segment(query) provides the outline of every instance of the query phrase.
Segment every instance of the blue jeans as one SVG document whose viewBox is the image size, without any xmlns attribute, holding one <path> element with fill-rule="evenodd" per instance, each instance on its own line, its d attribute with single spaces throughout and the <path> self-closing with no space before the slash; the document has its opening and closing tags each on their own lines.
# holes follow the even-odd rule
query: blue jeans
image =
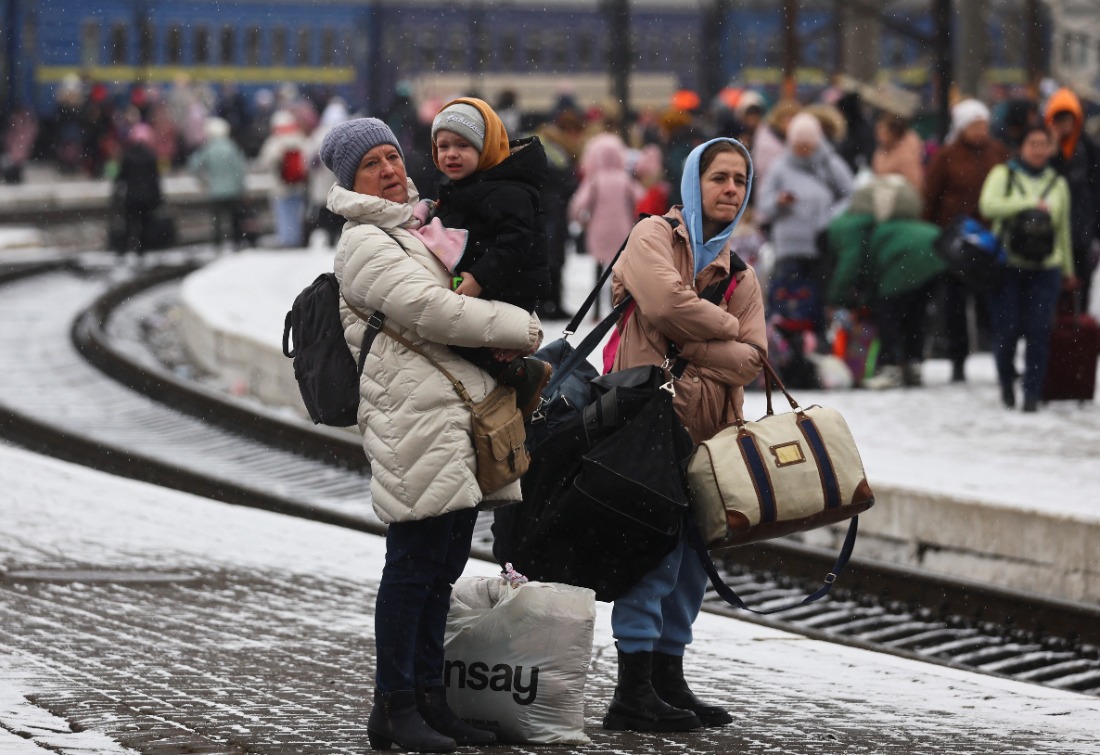
<svg viewBox="0 0 1100 755">
<path fill-rule="evenodd" d="M 1054 311 L 1061 286 L 1062 271 L 1058 268 L 1030 270 L 1009 267 L 1005 269 L 1001 285 L 992 297 L 991 304 L 994 338 L 993 350 L 999 378 L 1002 385 L 1010 385 L 1016 378 L 1015 357 L 1018 340 L 1023 337 L 1026 343 L 1025 364 L 1022 386 L 1025 401 L 1039 399 L 1047 368 L 1049 355 L 1049 338 L 1053 323 Z"/>
<path fill-rule="evenodd" d="M 292 194 L 284 197 L 273 198 L 271 204 L 274 217 L 277 240 L 280 247 L 289 248 L 299 247 L 303 245 L 303 234 L 305 203 L 305 196 L 301 194 Z"/>
<path fill-rule="evenodd" d="M 385 563 L 377 595 L 375 617 L 376 653 L 376 688 L 383 693 L 443 685 L 444 650 L 443 646 L 452 585 L 463 572 L 471 550 L 472 535 L 477 516 L 475 508 L 425 519 L 390 524 L 387 532 Z"/>
<path fill-rule="evenodd" d="M 692 640 L 692 625 L 700 611 L 708 580 L 696 554 L 687 543 L 686 535 L 682 533 L 676 546 L 666 557 L 627 592 L 614 601 L 612 616 L 613 634 L 621 651 L 629 653 L 658 651 L 669 655 L 682 656 L 685 648 Z"/>
</svg>

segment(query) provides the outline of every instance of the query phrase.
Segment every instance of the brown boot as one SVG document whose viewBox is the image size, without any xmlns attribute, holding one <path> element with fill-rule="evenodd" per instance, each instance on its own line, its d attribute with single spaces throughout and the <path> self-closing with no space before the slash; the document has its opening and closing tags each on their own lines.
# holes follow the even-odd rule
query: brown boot
<svg viewBox="0 0 1100 755">
<path fill-rule="evenodd" d="M 513 359 L 498 376 L 498 383 L 516 389 L 516 403 L 524 418 L 531 416 L 538 407 L 542 398 L 541 393 L 551 379 L 553 368 L 551 364 L 530 357 Z"/>
</svg>

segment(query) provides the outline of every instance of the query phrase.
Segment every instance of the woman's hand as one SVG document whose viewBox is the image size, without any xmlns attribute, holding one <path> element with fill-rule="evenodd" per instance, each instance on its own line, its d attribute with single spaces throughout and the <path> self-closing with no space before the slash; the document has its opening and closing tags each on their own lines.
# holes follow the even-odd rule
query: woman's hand
<svg viewBox="0 0 1100 755">
<path fill-rule="evenodd" d="M 457 294 L 470 296 L 474 298 L 478 298 L 483 290 L 481 286 L 476 280 L 472 274 L 468 272 L 461 272 L 462 283 L 454 290 Z"/>
</svg>

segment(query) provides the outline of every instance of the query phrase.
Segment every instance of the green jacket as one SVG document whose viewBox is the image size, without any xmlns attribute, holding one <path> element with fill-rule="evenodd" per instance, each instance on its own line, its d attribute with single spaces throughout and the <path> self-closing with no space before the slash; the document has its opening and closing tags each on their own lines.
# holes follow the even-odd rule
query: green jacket
<svg viewBox="0 0 1100 755">
<path fill-rule="evenodd" d="M 827 303 L 836 306 L 855 307 L 872 303 L 878 299 L 894 296 L 917 288 L 926 284 L 947 269 L 944 263 L 934 250 L 934 243 L 941 231 L 937 225 L 918 220 L 900 219 L 875 223 L 873 215 L 860 213 L 844 213 L 831 223 L 828 230 L 829 247 L 834 263 L 826 295 Z"/>
<path fill-rule="evenodd" d="M 232 199 L 241 198 L 245 191 L 245 181 L 248 170 L 247 158 L 230 138 L 224 137 L 212 140 L 190 156 L 188 163 L 188 170 L 199 178 L 204 184 L 211 199 Z"/>
<path fill-rule="evenodd" d="M 1020 169 L 1015 169 L 1016 179 L 1011 192 L 1007 192 L 1010 173 L 1008 163 L 993 168 L 984 182 L 979 201 L 980 213 L 991 221 L 994 233 L 1000 236 L 1006 221 L 1020 211 L 1037 207 L 1043 192 L 1056 176 L 1055 169 L 1048 167 L 1037 176 L 1033 176 Z M 1040 263 L 1029 262 L 1016 256 L 1005 242 L 1009 265 L 1025 269 L 1039 269 L 1061 267 L 1067 276 L 1074 276 L 1074 265 L 1072 256 L 1069 218 L 1070 200 L 1068 185 L 1064 178 L 1058 177 L 1045 198 L 1055 226 L 1055 240 L 1053 253 Z"/>
</svg>

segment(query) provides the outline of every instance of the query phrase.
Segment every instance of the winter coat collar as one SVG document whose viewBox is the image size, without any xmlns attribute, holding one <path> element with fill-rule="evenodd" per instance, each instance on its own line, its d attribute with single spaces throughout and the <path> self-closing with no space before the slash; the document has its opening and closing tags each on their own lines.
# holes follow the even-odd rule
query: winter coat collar
<svg viewBox="0 0 1100 755">
<path fill-rule="evenodd" d="M 328 194 L 327 205 L 332 212 L 354 222 L 370 224 L 386 229 L 393 229 L 407 226 L 412 219 L 413 206 L 419 201 L 419 195 L 412 181 L 408 179 L 409 198 L 406 204 L 396 203 L 379 197 L 363 194 L 343 188 L 338 184 L 333 184 Z"/>
</svg>

